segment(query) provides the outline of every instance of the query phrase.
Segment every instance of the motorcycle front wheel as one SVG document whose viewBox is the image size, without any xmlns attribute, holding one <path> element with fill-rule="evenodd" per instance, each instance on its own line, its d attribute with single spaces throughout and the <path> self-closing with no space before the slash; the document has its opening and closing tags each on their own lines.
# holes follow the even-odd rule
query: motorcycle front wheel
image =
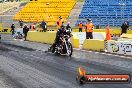
<svg viewBox="0 0 132 88">
<path fill-rule="evenodd" d="M 68 56 L 71 56 L 73 51 L 73 48 L 71 43 L 68 44 L 68 48 L 67 52 Z"/>
</svg>

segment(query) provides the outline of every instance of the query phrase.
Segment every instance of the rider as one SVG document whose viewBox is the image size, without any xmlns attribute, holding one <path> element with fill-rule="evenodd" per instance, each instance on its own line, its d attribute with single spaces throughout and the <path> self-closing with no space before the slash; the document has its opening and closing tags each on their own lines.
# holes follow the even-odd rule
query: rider
<svg viewBox="0 0 132 88">
<path fill-rule="evenodd" d="M 69 31 L 67 31 L 65 26 L 63 24 L 57 31 L 55 41 L 51 47 L 50 46 L 50 51 L 52 48 L 52 52 L 53 54 L 55 50 L 55 46 L 59 43 L 60 43 L 60 39 L 63 38 L 64 35 L 69 35 L 70 37 L 70 35 Z"/>
</svg>

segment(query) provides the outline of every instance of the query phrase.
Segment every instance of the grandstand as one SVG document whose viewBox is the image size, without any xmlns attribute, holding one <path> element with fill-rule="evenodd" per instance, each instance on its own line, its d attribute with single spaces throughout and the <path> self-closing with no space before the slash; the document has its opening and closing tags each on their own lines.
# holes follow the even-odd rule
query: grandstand
<svg viewBox="0 0 132 88">
<path fill-rule="evenodd" d="M 60 15 L 65 21 L 67 19 L 70 13 L 70 12 L 75 4 L 75 0 L 69 0 L 71 1 L 67 0 L 33 0 L 35 1 L 30 1 L 14 16 L 13 15 L 13 20 L 23 20 L 25 22 L 40 22 L 44 20 L 46 21 L 49 26 L 54 25 L 56 25 L 56 21 Z"/>
<path fill-rule="evenodd" d="M 15 7 L 17 7 L 21 4 L 18 2 L 11 2 L 13 3 L 7 2 L 1 2 L 0 5 L 0 15 L 5 12 Z"/>
<path fill-rule="evenodd" d="M 129 21 L 129 25 L 131 25 L 132 26 L 132 0 L 85 0 L 85 2 L 82 9 L 81 13 L 79 15 L 78 19 L 76 23 L 77 25 L 81 20 L 84 24 L 86 23 L 86 19 L 89 18 L 91 18 L 93 23 L 96 25 L 104 26 L 108 25 L 113 26 L 119 26 L 123 23 L 121 22 L 128 21 Z"/>
</svg>

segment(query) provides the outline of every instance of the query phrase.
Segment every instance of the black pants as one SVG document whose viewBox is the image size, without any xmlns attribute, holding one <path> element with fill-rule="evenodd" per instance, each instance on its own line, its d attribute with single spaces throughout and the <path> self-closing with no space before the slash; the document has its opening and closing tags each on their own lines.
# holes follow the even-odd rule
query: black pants
<svg viewBox="0 0 132 88">
<path fill-rule="evenodd" d="M 41 30 L 44 32 L 46 32 L 46 29 Z"/>
<path fill-rule="evenodd" d="M 24 33 L 24 37 L 26 41 L 27 35 L 27 33 Z"/>
<path fill-rule="evenodd" d="M 93 35 L 92 32 L 86 32 L 86 39 L 93 39 Z"/>
<path fill-rule="evenodd" d="M 125 35 L 127 33 L 127 29 L 122 29 L 121 32 L 121 36 L 124 32 Z"/>
<path fill-rule="evenodd" d="M 45 28 L 41 28 L 43 29 L 42 32 L 46 32 L 48 30 Z"/>
<path fill-rule="evenodd" d="M 12 31 L 12 35 L 14 35 L 14 31 Z"/>
<path fill-rule="evenodd" d="M 79 28 L 79 32 L 82 32 L 82 28 Z"/>
</svg>

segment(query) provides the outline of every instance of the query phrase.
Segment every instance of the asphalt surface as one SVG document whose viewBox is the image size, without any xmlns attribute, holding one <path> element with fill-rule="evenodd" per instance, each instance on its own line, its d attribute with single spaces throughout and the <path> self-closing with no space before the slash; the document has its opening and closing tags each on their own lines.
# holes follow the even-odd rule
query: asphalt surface
<svg viewBox="0 0 132 88">
<path fill-rule="evenodd" d="M 0 45 L 0 88 L 107 88 L 132 88 L 132 81 L 128 84 L 91 84 L 79 85 L 76 81 L 77 69 L 80 65 L 81 66 L 85 68 L 88 74 L 128 74 L 132 75 L 132 61 L 131 57 L 129 58 L 119 57 L 117 56 L 98 53 L 92 52 L 88 52 L 77 50 L 74 49 L 74 52 L 72 57 L 64 56 L 58 56 L 50 53 L 46 53 L 44 52 L 49 46 L 50 45 L 40 43 L 36 43 L 27 41 L 13 40 L 10 35 L 4 35 L 3 33 L 2 38 Z"/>
</svg>

